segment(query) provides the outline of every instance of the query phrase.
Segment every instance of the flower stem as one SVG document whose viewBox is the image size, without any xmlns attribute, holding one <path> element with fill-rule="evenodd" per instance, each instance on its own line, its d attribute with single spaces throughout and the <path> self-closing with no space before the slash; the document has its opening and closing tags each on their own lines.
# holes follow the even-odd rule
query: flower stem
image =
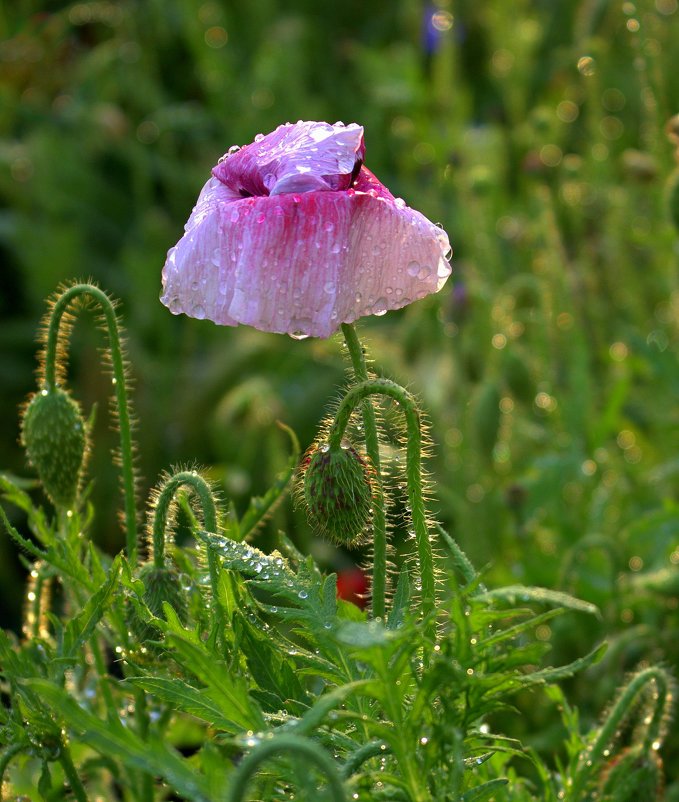
<svg viewBox="0 0 679 802">
<path fill-rule="evenodd" d="M 651 715 L 644 714 L 643 751 L 657 750 L 660 746 L 664 734 L 663 730 L 672 704 L 672 680 L 665 670 L 657 666 L 651 666 L 636 673 L 623 689 L 601 727 L 597 738 L 587 750 L 581 755 L 570 791 L 572 802 L 578 802 L 582 797 L 590 779 L 609 744 L 614 740 L 624 719 L 629 715 L 630 711 L 651 682 L 655 685 L 655 690 Z"/>
<path fill-rule="evenodd" d="M 163 568 L 165 563 L 165 552 L 167 519 L 171 503 L 180 486 L 188 486 L 197 495 L 200 502 L 203 516 L 203 527 L 207 532 L 217 533 L 218 524 L 216 503 L 208 483 L 195 471 L 180 471 L 167 479 L 162 486 L 155 507 L 152 528 L 153 563 L 156 568 Z M 219 598 L 218 590 L 220 570 L 219 558 L 216 552 L 208 546 L 206 550 L 211 587 L 213 596 L 216 621 L 218 628 L 219 638 L 223 639 L 224 623 L 223 611 Z"/>
<path fill-rule="evenodd" d="M 26 744 L 17 744 L 19 743 L 10 745 L 4 750 L 0 756 L 0 802 L 2 801 L 3 797 L 2 791 L 4 784 L 4 775 L 13 757 L 23 751 L 27 751 L 28 747 Z"/>
<path fill-rule="evenodd" d="M 291 735 L 282 735 L 261 743 L 255 748 L 243 759 L 234 775 L 229 794 L 227 798 L 228 802 L 243 802 L 247 785 L 261 763 L 277 752 L 291 752 L 299 757 L 301 764 L 314 763 L 327 780 L 330 789 L 333 802 L 347 802 L 347 797 L 342 783 L 333 761 L 320 745 L 313 741 L 303 737 Z"/>
<path fill-rule="evenodd" d="M 135 504 L 135 487 L 131 425 L 126 383 L 126 375 L 117 316 L 112 302 L 105 292 L 91 284 L 76 284 L 63 291 L 52 307 L 47 330 L 45 347 L 44 380 L 48 389 L 57 386 L 57 365 L 60 354 L 60 324 L 71 302 L 78 296 L 89 295 L 96 301 L 104 317 L 108 334 L 109 348 L 115 393 L 120 442 L 121 473 L 124 498 L 124 518 L 125 522 L 127 555 L 132 566 L 136 563 L 137 553 L 137 518 Z"/>
<path fill-rule="evenodd" d="M 77 802 L 88 802 L 85 789 L 79 777 L 76 769 L 73 763 L 68 747 L 64 744 L 61 748 L 59 759 L 67 779 L 70 785 L 72 793 Z"/>
<path fill-rule="evenodd" d="M 421 463 L 421 432 L 419 411 L 412 395 L 401 386 L 387 379 L 372 379 L 353 386 L 341 401 L 329 434 L 328 441 L 330 448 L 339 448 L 351 415 L 359 403 L 371 395 L 383 395 L 394 399 L 401 407 L 406 420 L 407 429 L 406 474 L 409 502 L 418 551 L 421 586 L 421 606 L 423 618 L 427 620 L 427 632 L 434 636 L 435 584 L 433 558 L 424 502 Z"/>
<path fill-rule="evenodd" d="M 366 400 L 362 409 L 366 450 L 376 476 L 375 491 L 372 505 L 373 509 L 373 567 L 371 587 L 372 612 L 374 617 L 384 619 L 385 613 L 386 580 L 387 568 L 386 560 L 387 546 L 385 498 L 382 485 L 378 433 L 375 412 L 371 402 Z M 350 356 L 355 377 L 357 382 L 367 381 L 369 377 L 362 347 L 353 324 L 344 323 L 341 327 Z"/>
</svg>

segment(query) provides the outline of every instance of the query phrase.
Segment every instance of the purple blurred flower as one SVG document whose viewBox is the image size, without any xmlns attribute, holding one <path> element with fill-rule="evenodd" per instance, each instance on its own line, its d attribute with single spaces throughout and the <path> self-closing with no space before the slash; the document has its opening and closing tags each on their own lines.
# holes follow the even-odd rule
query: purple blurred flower
<svg viewBox="0 0 679 802">
<path fill-rule="evenodd" d="M 265 331 L 287 333 L 299 338 L 307 336 L 330 337 L 343 322 L 351 322 L 364 315 L 400 308 L 441 288 L 451 271 L 447 258 L 450 247 L 446 233 L 389 192 L 363 164 L 365 150 L 362 126 L 311 122 L 283 125 L 244 148 L 232 148 L 213 170 L 186 225 L 184 237 L 169 252 L 163 271 L 162 301 L 173 313 L 208 319 L 222 325 L 246 324 Z"/>
</svg>

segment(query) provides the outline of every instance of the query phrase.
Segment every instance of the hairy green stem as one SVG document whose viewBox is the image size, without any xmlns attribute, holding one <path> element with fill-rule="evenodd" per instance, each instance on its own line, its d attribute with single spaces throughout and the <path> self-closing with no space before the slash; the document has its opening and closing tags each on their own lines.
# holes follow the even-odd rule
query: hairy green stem
<svg viewBox="0 0 679 802">
<path fill-rule="evenodd" d="M 205 530 L 212 533 L 217 533 L 217 509 L 212 492 L 207 482 L 195 471 L 180 471 L 167 479 L 162 486 L 155 506 L 152 529 L 153 553 L 153 560 L 155 568 L 163 568 L 165 560 L 166 528 L 170 506 L 177 491 L 183 486 L 189 487 L 197 496 L 200 502 L 203 518 L 203 525 Z M 223 636 L 224 618 L 218 592 L 220 566 L 218 554 L 208 546 L 206 550 L 215 615 L 220 641 Z"/>
<path fill-rule="evenodd" d="M 57 364 L 59 348 L 61 320 L 70 303 L 79 296 L 88 295 L 96 301 L 104 316 L 108 333 L 108 340 L 115 392 L 120 442 L 121 471 L 124 500 L 124 515 L 126 534 L 126 544 L 128 560 L 134 566 L 137 556 L 137 517 L 135 503 L 135 488 L 132 441 L 132 428 L 127 394 L 125 370 L 118 321 L 113 304 L 107 294 L 97 287 L 89 284 L 76 284 L 65 290 L 55 302 L 50 315 L 45 346 L 44 380 L 48 389 L 57 386 Z"/>
<path fill-rule="evenodd" d="M 655 692 L 653 700 L 653 711 L 644 726 L 643 751 L 658 750 L 663 736 L 663 726 L 671 705 L 671 695 L 672 680 L 663 668 L 656 666 L 652 666 L 636 673 L 623 689 L 606 718 L 595 741 L 581 756 L 570 791 L 570 798 L 575 802 L 583 798 L 587 785 L 609 745 L 615 738 L 624 719 L 629 715 L 630 711 L 650 683 L 655 683 Z"/>
<path fill-rule="evenodd" d="M 373 564 L 371 587 L 372 612 L 374 617 L 384 619 L 385 609 L 387 563 L 386 561 L 387 547 L 385 500 L 382 483 L 378 435 L 375 411 L 370 400 L 366 399 L 362 410 L 366 451 L 376 475 L 377 480 L 372 504 L 373 546 L 372 560 Z M 341 327 L 351 360 L 356 382 L 368 381 L 369 377 L 362 347 L 353 324 L 344 323 Z"/>
<path fill-rule="evenodd" d="M 387 379 L 372 379 L 353 386 L 341 401 L 329 434 L 328 442 L 331 449 L 339 449 L 351 415 L 358 405 L 370 395 L 381 395 L 392 398 L 399 404 L 405 416 L 407 429 L 406 466 L 406 476 L 411 517 L 417 545 L 421 586 L 421 606 L 423 618 L 428 620 L 427 630 L 430 635 L 434 633 L 435 587 L 433 557 L 428 528 L 424 501 L 421 462 L 422 440 L 419 411 L 412 395 L 401 386 Z"/>
<path fill-rule="evenodd" d="M 203 518 L 204 529 L 215 534 L 217 530 L 217 511 L 215 501 L 211 490 L 207 482 L 196 471 L 180 471 L 167 479 L 162 486 L 154 510 L 152 529 L 153 562 L 156 568 L 164 568 L 167 521 L 170 507 L 178 490 L 183 486 L 188 487 L 195 493 L 200 502 Z"/>
<path fill-rule="evenodd" d="M 74 765 L 68 747 L 64 744 L 61 748 L 59 759 L 67 779 L 70 785 L 74 798 L 79 802 L 88 802 L 87 794 Z"/>
<path fill-rule="evenodd" d="M 263 742 L 255 748 L 243 759 L 234 775 L 231 787 L 226 802 L 243 802 L 248 784 L 251 778 L 256 772 L 260 764 L 274 754 L 281 752 L 289 752 L 299 757 L 301 764 L 313 763 L 325 777 L 331 792 L 333 802 L 347 802 L 346 792 L 333 761 L 320 745 L 314 741 L 305 737 L 290 735 L 282 735 Z"/>
</svg>

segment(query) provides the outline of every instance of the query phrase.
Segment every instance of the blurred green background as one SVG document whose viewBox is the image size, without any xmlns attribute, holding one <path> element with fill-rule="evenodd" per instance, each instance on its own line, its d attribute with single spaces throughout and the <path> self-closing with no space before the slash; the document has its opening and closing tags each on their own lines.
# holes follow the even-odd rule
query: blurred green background
<svg viewBox="0 0 679 802">
<path fill-rule="evenodd" d="M 363 123 L 368 165 L 391 190 L 448 230 L 455 252 L 453 277 L 438 296 L 360 325 L 379 371 L 418 391 L 432 422 L 434 509 L 479 567 L 487 564 L 489 584 L 523 582 L 569 590 L 601 606 L 601 621 L 570 619 L 536 633 L 554 644 L 554 661 L 574 658 L 606 636 L 612 645 L 594 680 L 575 680 L 569 689 L 587 721 L 629 670 L 643 661 L 679 662 L 679 410 L 678 324 L 679 192 L 672 197 L 677 142 L 664 129 L 679 107 L 679 13 L 677 0 L 604 1 L 394 0 L 200 2 L 191 0 L 55 3 L 18 0 L 0 9 L 0 469 L 29 476 L 19 445 L 17 407 L 34 386 L 35 332 L 47 297 L 62 280 L 90 277 L 119 298 L 128 334 L 136 410 L 139 465 L 145 491 L 171 464 L 204 464 L 239 509 L 268 486 L 285 464 L 288 445 L 275 420 L 291 425 L 305 447 L 346 376 L 339 340 L 295 342 L 289 338 L 172 316 L 158 301 L 161 267 L 214 163 L 228 148 L 297 118 Z M 99 404 L 96 444 L 90 467 L 97 511 L 93 536 L 111 553 L 123 546 L 117 519 L 117 477 L 111 462 L 106 399 L 110 381 L 100 370 L 101 334 L 85 320 L 75 328 L 69 382 L 86 409 Z M 13 546 L 0 540 L 3 624 L 15 625 L 20 605 L 22 572 Z M 312 540 L 302 515 L 286 502 L 272 521 L 335 567 L 345 558 Z M 534 707 L 522 726 L 548 740 L 548 713 Z"/>
</svg>

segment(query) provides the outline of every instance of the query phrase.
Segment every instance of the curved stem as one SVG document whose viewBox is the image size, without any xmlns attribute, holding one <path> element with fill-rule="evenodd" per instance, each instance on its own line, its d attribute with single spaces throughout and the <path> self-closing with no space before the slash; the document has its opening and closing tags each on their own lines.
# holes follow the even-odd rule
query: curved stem
<svg viewBox="0 0 679 802">
<path fill-rule="evenodd" d="M 204 528 L 209 532 L 217 533 L 217 511 L 213 495 L 207 482 L 196 471 L 180 471 L 167 479 L 162 486 L 155 506 L 152 529 L 153 562 L 155 567 L 160 568 L 164 567 L 167 519 L 170 507 L 176 493 L 182 486 L 190 487 L 199 498 L 202 510 Z"/>
<path fill-rule="evenodd" d="M 366 451 L 376 475 L 375 491 L 372 504 L 373 512 L 372 520 L 373 526 L 373 567 L 371 587 L 371 600 L 373 617 L 385 619 L 385 607 L 387 564 L 386 560 L 387 546 L 385 501 L 382 483 L 377 425 L 375 412 L 371 402 L 366 400 L 362 409 Z M 341 327 L 350 356 L 355 377 L 357 382 L 367 381 L 369 378 L 363 350 L 353 325 L 344 323 Z"/>
<path fill-rule="evenodd" d="M 328 441 L 330 448 L 339 448 L 351 415 L 357 405 L 370 395 L 377 394 L 389 397 L 398 402 L 405 416 L 407 428 L 406 473 L 408 496 L 418 552 L 421 586 L 421 604 L 423 618 L 428 619 L 427 632 L 433 636 L 434 624 L 433 616 L 435 609 L 435 582 L 432 552 L 424 502 L 421 463 L 421 435 L 419 411 L 412 395 L 399 385 L 387 379 L 373 379 L 361 383 L 351 388 L 341 401 L 329 434 Z"/>
<path fill-rule="evenodd" d="M 28 746 L 24 744 L 14 744 L 7 747 L 0 756 L 0 802 L 2 802 L 3 795 L 2 790 L 4 783 L 4 776 L 8 766 L 13 757 L 19 753 L 28 749 Z"/>
<path fill-rule="evenodd" d="M 300 736 L 289 735 L 276 737 L 261 743 L 243 759 L 234 775 L 231 787 L 227 798 L 228 802 L 244 802 L 245 792 L 251 778 L 257 770 L 258 766 L 272 755 L 279 752 L 290 752 L 299 756 L 301 762 L 307 763 L 314 763 L 327 780 L 332 796 L 333 802 L 347 802 L 347 797 L 342 783 L 333 761 L 320 745 L 309 739 Z"/>
<path fill-rule="evenodd" d="M 178 489 L 183 486 L 189 486 L 199 498 L 202 510 L 204 529 L 212 533 L 217 533 L 217 510 L 213 494 L 207 482 L 195 471 L 180 471 L 167 479 L 162 486 L 155 506 L 152 530 L 153 552 L 153 563 L 156 568 L 164 568 L 167 519 L 171 503 Z M 219 599 L 219 582 L 220 566 L 218 554 L 208 546 L 206 550 L 216 620 L 220 641 L 223 637 L 224 623 L 223 609 Z"/>
<path fill-rule="evenodd" d="M 648 717 L 642 747 L 645 751 L 658 749 L 662 740 L 664 723 L 668 713 L 671 683 L 671 679 L 665 670 L 655 665 L 637 672 L 623 689 L 601 728 L 595 741 L 580 758 L 571 789 L 571 798 L 575 801 L 580 800 L 590 778 L 608 745 L 613 741 L 623 721 L 648 684 L 654 682 L 656 687 L 652 715 Z"/>
<path fill-rule="evenodd" d="M 124 510 L 127 556 L 132 565 L 136 564 L 137 552 L 137 518 L 135 504 L 135 488 L 131 423 L 127 394 L 125 370 L 118 321 L 113 304 L 105 292 L 91 284 L 76 284 L 65 290 L 56 301 L 50 314 L 46 337 L 45 348 L 44 379 L 47 387 L 51 388 L 57 386 L 57 361 L 59 353 L 60 325 L 63 316 L 73 299 L 82 295 L 88 295 L 95 300 L 103 313 L 108 333 L 108 340 L 115 392 L 120 442 L 121 473 L 124 498 Z"/>
</svg>

